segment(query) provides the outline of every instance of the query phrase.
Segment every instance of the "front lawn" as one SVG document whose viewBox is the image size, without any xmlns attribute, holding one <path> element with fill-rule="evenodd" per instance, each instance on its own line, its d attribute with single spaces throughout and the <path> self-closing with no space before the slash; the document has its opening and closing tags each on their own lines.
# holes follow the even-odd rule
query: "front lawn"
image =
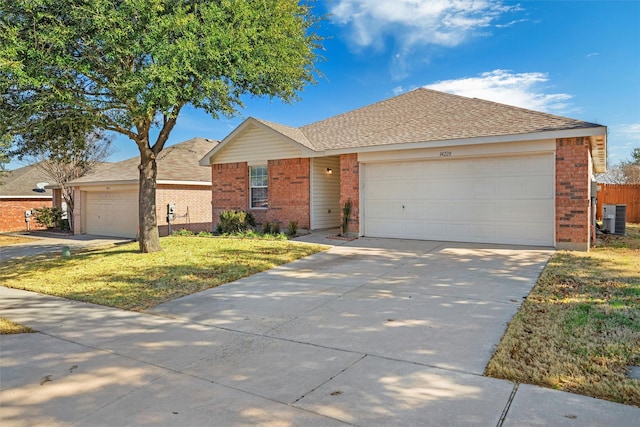
<svg viewBox="0 0 640 427">
<path fill-rule="evenodd" d="M 513 320 L 488 366 L 485 375 L 572 392 L 632 405 L 640 406 L 640 380 L 627 377 L 628 367 L 640 365 L 640 224 L 627 224 L 627 236 L 604 236 L 604 244 L 588 253 L 560 251 L 553 255 L 534 288 Z"/>
<path fill-rule="evenodd" d="M 326 246 L 287 241 L 250 239 L 170 236 L 162 239 L 163 252 L 144 254 L 139 253 L 137 242 L 104 249 L 76 253 L 68 258 L 57 255 L 38 256 L 30 259 L 0 263 L 0 281 L 4 286 L 130 310 L 143 310 L 164 302 L 239 279 L 326 249 Z"/>
<path fill-rule="evenodd" d="M 0 318 L 0 335 L 20 334 L 25 333 L 30 333 L 37 332 L 32 329 L 28 327 L 21 325 L 4 318 Z"/>
</svg>

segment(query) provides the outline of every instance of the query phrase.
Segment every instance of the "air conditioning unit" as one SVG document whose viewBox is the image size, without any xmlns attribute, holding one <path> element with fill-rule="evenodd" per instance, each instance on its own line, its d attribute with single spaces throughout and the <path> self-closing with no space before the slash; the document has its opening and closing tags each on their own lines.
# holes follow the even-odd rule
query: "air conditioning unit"
<svg viewBox="0 0 640 427">
<path fill-rule="evenodd" d="M 603 229 L 611 234 L 626 235 L 626 205 L 609 205 L 605 204 L 603 208 Z"/>
</svg>

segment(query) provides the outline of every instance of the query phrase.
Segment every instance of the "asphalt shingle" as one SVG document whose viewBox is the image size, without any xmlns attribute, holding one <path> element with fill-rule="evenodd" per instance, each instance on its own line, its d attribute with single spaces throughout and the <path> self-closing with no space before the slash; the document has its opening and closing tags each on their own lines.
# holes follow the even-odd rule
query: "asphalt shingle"
<svg viewBox="0 0 640 427">
<path fill-rule="evenodd" d="M 199 160 L 215 147 L 218 141 L 202 138 L 194 138 L 183 142 L 170 146 L 161 151 L 157 159 L 158 172 L 157 181 L 166 181 L 211 182 L 210 169 L 198 166 Z M 139 177 L 139 156 L 122 161 L 103 165 L 94 172 L 72 182 L 74 185 L 96 182 L 137 181 Z"/>
</svg>

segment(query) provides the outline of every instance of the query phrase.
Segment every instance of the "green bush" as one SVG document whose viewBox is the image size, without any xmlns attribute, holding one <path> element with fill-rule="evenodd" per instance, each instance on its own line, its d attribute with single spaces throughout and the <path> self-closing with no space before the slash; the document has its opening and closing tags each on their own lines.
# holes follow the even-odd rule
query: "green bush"
<svg viewBox="0 0 640 427">
<path fill-rule="evenodd" d="M 347 235 L 348 231 L 349 222 L 352 210 L 352 202 L 349 198 L 342 209 L 343 216 L 342 217 L 342 235 L 345 236 Z"/>
<path fill-rule="evenodd" d="M 271 234 L 272 231 L 271 224 L 269 221 L 265 221 L 263 225 L 263 231 L 262 229 L 263 234 Z"/>
<path fill-rule="evenodd" d="M 247 221 L 247 212 L 242 211 L 229 210 L 231 211 L 224 211 L 220 213 L 219 218 L 218 231 L 222 234 L 234 234 L 246 231 L 250 227 Z"/>
<path fill-rule="evenodd" d="M 255 228 L 257 224 L 256 221 L 255 217 L 252 212 L 246 212 L 245 211 L 246 215 L 245 221 L 248 226 L 252 228 Z"/>
<path fill-rule="evenodd" d="M 51 229 L 61 226 L 60 222 L 62 221 L 62 210 L 56 207 L 43 207 L 34 210 L 34 218 L 36 222 L 45 227 Z"/>
<path fill-rule="evenodd" d="M 294 236 L 297 234 L 298 226 L 298 221 L 295 221 L 293 220 L 289 222 L 288 226 L 287 231 L 290 236 Z"/>
<path fill-rule="evenodd" d="M 191 231 L 186 229 L 179 229 L 181 230 L 176 230 L 172 231 L 172 236 L 192 236 L 195 234 Z"/>
<path fill-rule="evenodd" d="M 271 226 L 271 234 L 272 234 L 276 235 L 281 234 L 281 230 L 279 222 L 273 222 Z"/>
<path fill-rule="evenodd" d="M 210 232 L 206 231 L 201 231 L 196 235 L 199 237 L 210 237 L 214 235 Z"/>
</svg>

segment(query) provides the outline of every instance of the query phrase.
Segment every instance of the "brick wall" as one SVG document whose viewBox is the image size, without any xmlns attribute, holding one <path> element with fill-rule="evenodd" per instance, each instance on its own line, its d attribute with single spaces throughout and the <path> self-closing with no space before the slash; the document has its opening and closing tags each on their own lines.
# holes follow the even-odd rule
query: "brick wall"
<svg viewBox="0 0 640 427">
<path fill-rule="evenodd" d="M 9 199 L 0 199 L 0 232 L 18 232 L 27 230 L 24 214 L 26 210 L 32 210 L 37 208 L 48 207 L 52 207 L 52 202 L 51 198 L 47 199 L 19 198 L 13 198 Z M 32 216 L 30 224 L 31 230 L 44 229 L 45 227 L 39 225 Z"/>
<path fill-rule="evenodd" d="M 591 215 L 590 202 L 590 164 L 589 143 L 587 138 L 565 138 L 556 140 L 556 245 L 558 249 L 581 250 L 588 251 L 590 244 L 590 219 Z"/>
<path fill-rule="evenodd" d="M 299 229 L 310 229 L 310 158 L 304 158 L 294 159 L 272 160 L 268 162 L 268 193 L 269 205 L 266 215 L 266 221 L 279 223 L 284 231 L 287 227 L 290 221 L 297 221 Z"/>
<path fill-rule="evenodd" d="M 348 229 L 350 233 L 359 233 L 359 166 L 357 154 L 344 154 L 340 156 L 340 208 L 342 209 L 347 201 L 350 199 L 352 204 L 352 210 Z M 342 212 L 341 214 L 341 225 L 342 223 Z"/>
<path fill-rule="evenodd" d="M 299 229 L 310 228 L 310 159 L 306 158 L 290 159 L 272 160 L 268 162 L 268 209 L 249 209 L 249 168 L 247 163 L 240 163 L 218 164 L 212 166 L 212 190 L 213 222 L 215 226 L 218 222 L 220 212 L 227 210 L 243 210 L 252 212 L 260 229 L 265 221 L 278 222 L 284 232 L 290 221 L 298 221 Z"/>
<path fill-rule="evenodd" d="M 167 213 L 167 204 L 174 203 L 176 207 L 174 219 L 172 222 L 172 230 L 177 230 L 186 229 L 196 233 L 202 231 L 212 231 L 211 187 L 205 186 L 170 185 L 162 184 L 157 186 L 156 195 L 156 208 L 159 232 L 161 236 L 169 235 L 168 226 L 166 219 Z"/>
<path fill-rule="evenodd" d="M 240 162 L 238 163 L 217 164 L 211 165 L 212 173 L 212 191 L 211 195 L 212 215 L 212 219 L 214 227 L 218 223 L 220 212 L 227 210 L 248 210 L 248 166 L 246 162 Z"/>
</svg>

